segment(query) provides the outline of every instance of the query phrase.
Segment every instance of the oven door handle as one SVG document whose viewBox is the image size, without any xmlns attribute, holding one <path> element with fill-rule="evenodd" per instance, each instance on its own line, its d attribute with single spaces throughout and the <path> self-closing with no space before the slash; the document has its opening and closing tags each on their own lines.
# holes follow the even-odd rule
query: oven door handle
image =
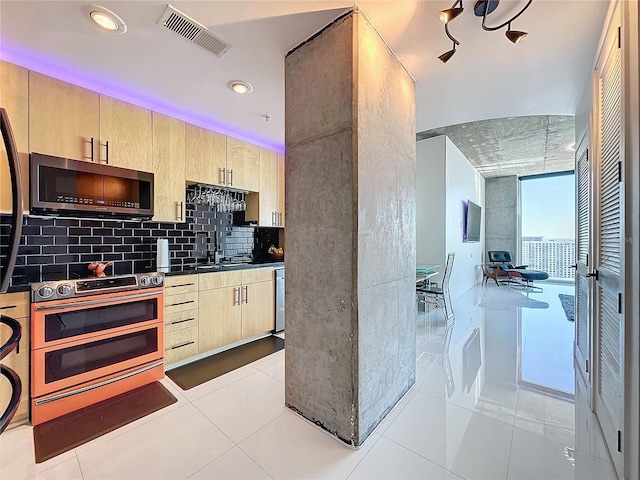
<svg viewBox="0 0 640 480">
<path fill-rule="evenodd" d="M 78 307 L 97 305 L 108 303 L 113 303 L 118 301 L 129 300 L 153 296 L 157 296 L 159 293 L 156 291 L 152 292 L 145 292 L 127 296 L 107 298 L 108 299 L 94 300 L 82 301 L 67 305 L 38 305 L 34 307 L 36 311 L 54 310 L 71 309 Z"/>
<path fill-rule="evenodd" d="M 36 400 L 36 405 L 39 405 L 62 399 L 107 385 L 117 382 L 152 369 L 156 367 L 164 364 L 164 358 L 151 364 L 145 366 L 137 370 L 94 384 L 63 393 L 54 395 Z"/>
</svg>

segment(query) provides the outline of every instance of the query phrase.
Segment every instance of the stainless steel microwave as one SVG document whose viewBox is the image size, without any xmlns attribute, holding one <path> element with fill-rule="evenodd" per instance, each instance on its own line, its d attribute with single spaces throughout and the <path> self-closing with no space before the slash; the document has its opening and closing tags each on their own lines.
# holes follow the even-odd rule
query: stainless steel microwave
<svg viewBox="0 0 640 480">
<path fill-rule="evenodd" d="M 154 215 L 154 177 L 152 173 L 143 172 L 90 162 L 74 160 L 35 153 L 30 153 L 30 211 L 34 214 L 148 220 Z"/>
</svg>

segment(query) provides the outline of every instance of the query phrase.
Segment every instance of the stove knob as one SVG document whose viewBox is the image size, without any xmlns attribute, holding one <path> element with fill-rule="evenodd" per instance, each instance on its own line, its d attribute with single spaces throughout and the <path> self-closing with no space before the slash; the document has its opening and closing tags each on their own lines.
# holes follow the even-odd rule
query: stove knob
<svg viewBox="0 0 640 480">
<path fill-rule="evenodd" d="M 153 285 L 160 286 L 163 284 L 164 277 L 161 275 L 157 275 L 152 278 Z"/>
<path fill-rule="evenodd" d="M 140 278 L 140 284 L 145 287 L 149 286 L 151 283 L 151 278 L 148 276 L 145 275 Z"/>
<path fill-rule="evenodd" d="M 58 286 L 57 290 L 58 294 L 62 296 L 66 296 L 72 293 L 73 289 L 71 285 L 66 283 Z"/>
<path fill-rule="evenodd" d="M 48 298 L 52 296 L 54 292 L 53 288 L 47 285 L 43 286 L 38 289 L 38 295 L 42 298 Z"/>
</svg>

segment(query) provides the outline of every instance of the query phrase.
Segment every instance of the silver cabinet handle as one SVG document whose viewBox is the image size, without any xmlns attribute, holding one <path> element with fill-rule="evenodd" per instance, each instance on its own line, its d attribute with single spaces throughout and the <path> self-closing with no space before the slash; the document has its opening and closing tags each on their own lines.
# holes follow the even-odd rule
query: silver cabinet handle
<svg viewBox="0 0 640 480">
<path fill-rule="evenodd" d="M 233 305 L 241 305 L 241 290 L 239 286 L 238 288 L 234 288 L 234 301 Z"/>
<path fill-rule="evenodd" d="M 245 299 L 244 303 L 247 304 L 248 302 L 248 286 L 246 286 L 244 287 L 245 291 Z"/>
<path fill-rule="evenodd" d="M 221 183 L 222 185 L 226 185 L 226 169 L 224 168 L 220 168 L 220 175 Z"/>
<path fill-rule="evenodd" d="M 272 213 L 272 225 L 270 226 L 275 226 L 276 224 L 276 219 L 275 221 L 276 216 L 276 212 L 274 210 Z"/>
<path fill-rule="evenodd" d="M 89 142 L 90 144 L 90 156 L 91 162 L 94 162 L 94 139 L 95 138 L 91 137 Z"/>
<path fill-rule="evenodd" d="M 181 348 L 195 343 L 195 341 L 190 341 L 182 344 L 176 345 L 171 347 L 172 350 L 175 349 Z"/>
<path fill-rule="evenodd" d="M 179 323 L 184 323 L 195 320 L 195 317 L 190 317 L 192 318 L 189 318 L 172 322 L 171 321 L 170 325 L 181 324 Z"/>
<path fill-rule="evenodd" d="M 196 302 L 194 300 L 188 300 L 190 301 L 179 302 L 166 305 L 168 306 L 176 306 L 183 305 Z"/>
<path fill-rule="evenodd" d="M 233 186 L 233 169 L 229 169 L 229 171 L 230 181 L 228 185 L 231 186 Z"/>
<path fill-rule="evenodd" d="M 184 202 L 182 201 L 177 203 L 179 203 L 179 217 L 178 217 L 180 221 L 184 221 Z"/>
<path fill-rule="evenodd" d="M 17 305 L 10 305 L 1 307 L 0 306 L 0 310 L 7 310 L 17 308 Z"/>
<path fill-rule="evenodd" d="M 278 212 L 280 213 L 278 214 L 279 218 L 278 225 L 281 226 L 282 226 L 282 214 L 283 216 L 282 212 Z"/>
<path fill-rule="evenodd" d="M 191 286 L 195 285 L 195 283 L 187 283 L 183 284 L 178 284 L 171 286 L 165 288 L 176 288 L 180 287 Z"/>
</svg>

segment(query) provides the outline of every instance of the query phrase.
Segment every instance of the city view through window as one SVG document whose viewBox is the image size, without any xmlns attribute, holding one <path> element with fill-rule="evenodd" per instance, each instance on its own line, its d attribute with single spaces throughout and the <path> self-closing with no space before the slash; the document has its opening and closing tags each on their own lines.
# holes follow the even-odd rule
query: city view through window
<svg viewBox="0 0 640 480">
<path fill-rule="evenodd" d="M 575 186 L 573 173 L 559 175 L 534 177 L 521 179 L 521 216 L 522 234 L 521 263 L 528 265 L 530 269 L 546 271 L 551 279 L 574 280 L 575 270 L 571 267 L 575 262 Z"/>
</svg>

